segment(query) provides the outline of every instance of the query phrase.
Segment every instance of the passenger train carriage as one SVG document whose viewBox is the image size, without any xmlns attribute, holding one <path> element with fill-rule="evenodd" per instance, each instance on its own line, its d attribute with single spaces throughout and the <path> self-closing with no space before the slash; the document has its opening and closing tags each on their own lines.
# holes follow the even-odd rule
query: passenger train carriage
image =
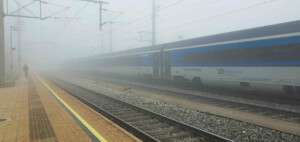
<svg viewBox="0 0 300 142">
<path fill-rule="evenodd" d="M 240 88 L 246 90 L 257 90 L 275 92 L 284 92 L 290 94 L 300 94 L 300 21 L 285 23 L 250 29 L 209 36 L 169 43 L 124 51 L 116 52 L 83 60 L 80 67 L 82 69 L 86 69 L 104 73 L 111 73 L 125 75 L 157 78 L 185 82 L 191 82 L 207 86 L 216 86 Z"/>
</svg>

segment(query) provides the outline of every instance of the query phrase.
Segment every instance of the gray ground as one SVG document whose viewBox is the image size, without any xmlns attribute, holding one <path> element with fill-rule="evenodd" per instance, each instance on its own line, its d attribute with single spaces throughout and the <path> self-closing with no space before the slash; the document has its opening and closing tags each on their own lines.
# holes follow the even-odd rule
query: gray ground
<svg viewBox="0 0 300 142">
<path fill-rule="evenodd" d="M 95 81 L 88 80 L 86 79 L 73 77 L 59 76 L 62 79 L 84 87 L 116 98 L 136 105 L 150 110 L 164 115 L 191 125 L 202 129 L 225 137 L 237 141 L 280 141 L 284 142 L 289 141 L 300 141 L 300 136 L 297 136 L 266 128 L 255 125 L 248 123 L 236 120 L 222 117 L 215 115 L 201 112 L 197 110 L 186 108 L 172 104 L 167 103 L 162 101 L 139 96 L 134 95 L 124 92 L 113 90 L 109 88 L 105 87 L 99 83 L 95 85 Z"/>
</svg>

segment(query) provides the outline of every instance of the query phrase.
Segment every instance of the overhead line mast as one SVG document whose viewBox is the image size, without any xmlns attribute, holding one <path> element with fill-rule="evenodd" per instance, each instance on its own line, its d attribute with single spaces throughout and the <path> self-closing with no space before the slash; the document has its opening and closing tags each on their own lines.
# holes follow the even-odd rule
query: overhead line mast
<svg viewBox="0 0 300 142">
<path fill-rule="evenodd" d="M 92 0 L 80 0 L 83 1 L 92 2 L 97 4 L 98 2 L 99 6 L 99 27 L 100 31 L 102 31 L 102 27 L 105 23 L 102 22 L 102 11 L 106 11 L 106 9 L 103 9 L 102 5 L 104 4 L 108 4 L 110 3 L 106 2 L 99 0 L 100 1 Z M 102 32 L 101 41 L 101 52 L 102 54 L 104 50 L 103 49 L 103 34 Z"/>
<path fill-rule="evenodd" d="M 45 20 L 49 18 L 53 18 L 56 19 L 58 18 L 71 19 L 67 17 L 53 17 L 56 15 L 68 9 L 69 9 L 69 7 L 65 7 L 65 8 L 51 15 L 44 17 L 42 17 L 42 4 L 46 4 L 48 3 L 41 0 L 36 0 L 29 2 L 28 3 L 24 5 L 19 2 L 22 0 L 17 1 L 17 0 L 12 1 L 18 5 L 18 8 L 15 10 L 11 12 L 9 10 L 9 4 L 8 6 L 9 0 L 6 0 L 6 12 L 5 14 L 4 9 L 3 2 L 5 0 L 0 0 L 0 85 L 8 83 L 6 81 L 6 77 L 5 73 L 6 69 L 5 62 L 5 50 L 4 41 L 5 43 L 4 36 L 4 20 L 5 16 L 10 17 L 25 18 L 30 18 L 34 19 Z M 40 13 L 36 14 L 32 12 L 28 9 L 26 8 L 28 7 L 37 2 L 39 3 L 39 12 Z M 19 52 L 18 59 L 20 61 L 22 59 L 20 50 L 21 51 L 22 50 L 20 47 L 20 35 L 17 36 L 19 36 L 18 40 L 18 49 L 20 53 Z M 28 15 L 21 15 L 19 11 L 23 9 L 25 9 L 27 12 L 31 14 L 32 15 L 26 16 Z M 20 26 L 20 21 L 19 19 L 17 25 Z"/>
<path fill-rule="evenodd" d="M 108 4 L 110 3 L 106 2 L 99 0 L 100 1 L 92 0 L 80 0 L 83 1 L 92 2 L 97 4 L 98 2 L 99 6 L 99 27 L 101 32 L 102 28 L 102 24 L 103 26 L 102 19 L 102 11 L 105 11 L 107 9 L 103 9 L 102 6 L 104 4 Z"/>
<path fill-rule="evenodd" d="M 155 0 L 152 0 L 152 46 L 156 45 L 156 11 Z"/>
<path fill-rule="evenodd" d="M 5 16 L 3 6 L 3 0 L 0 0 L 0 85 L 4 84 L 6 83 L 5 74 L 5 56 L 4 39 L 4 18 Z"/>
</svg>

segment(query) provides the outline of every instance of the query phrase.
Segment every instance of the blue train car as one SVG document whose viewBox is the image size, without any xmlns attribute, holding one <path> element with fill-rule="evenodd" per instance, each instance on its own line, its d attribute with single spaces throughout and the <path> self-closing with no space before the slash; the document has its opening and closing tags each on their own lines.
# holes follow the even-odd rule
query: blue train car
<svg viewBox="0 0 300 142">
<path fill-rule="evenodd" d="M 166 79 L 184 82 L 192 82 L 200 85 L 229 87 L 240 88 L 246 90 L 259 90 L 273 92 L 278 92 L 294 94 L 300 94 L 300 21 L 296 21 L 279 24 L 232 32 L 204 37 L 152 46 L 107 54 L 103 56 L 95 57 L 84 62 L 91 62 L 95 63 L 91 69 L 101 72 L 112 73 L 135 76 L 144 76 L 156 78 Z"/>
</svg>

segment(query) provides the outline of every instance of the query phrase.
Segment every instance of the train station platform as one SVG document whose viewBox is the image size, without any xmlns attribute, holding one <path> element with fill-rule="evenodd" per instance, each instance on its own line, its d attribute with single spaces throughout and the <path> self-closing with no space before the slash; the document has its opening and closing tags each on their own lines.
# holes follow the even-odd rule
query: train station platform
<svg viewBox="0 0 300 142">
<path fill-rule="evenodd" d="M 140 140 L 101 115 L 91 109 L 45 79 L 36 75 L 31 75 L 32 77 L 27 80 L 24 77 L 18 80 L 13 87 L 0 88 L 0 141 L 19 141 L 23 142 L 30 141 L 81 141 L 85 142 L 92 141 L 140 141 Z"/>
</svg>

